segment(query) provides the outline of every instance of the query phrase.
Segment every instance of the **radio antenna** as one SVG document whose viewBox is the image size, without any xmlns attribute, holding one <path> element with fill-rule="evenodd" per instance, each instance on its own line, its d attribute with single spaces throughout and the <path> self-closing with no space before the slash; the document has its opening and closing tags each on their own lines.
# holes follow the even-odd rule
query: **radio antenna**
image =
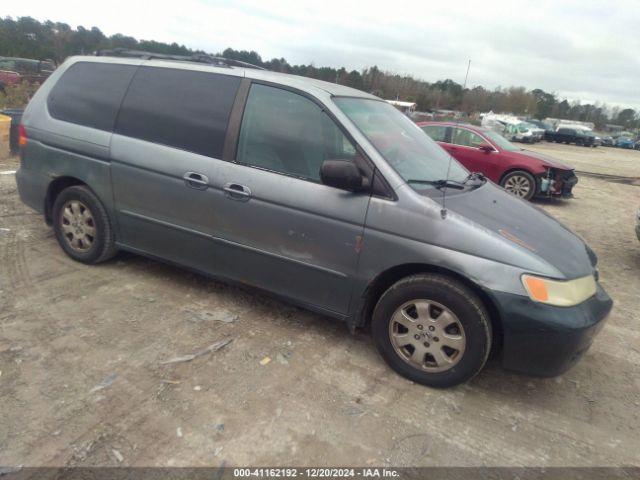
<svg viewBox="0 0 640 480">
<path fill-rule="evenodd" d="M 448 182 L 450 173 L 450 169 L 453 157 L 449 153 L 449 160 L 447 170 L 445 186 L 442 189 L 442 204 L 441 215 L 442 219 L 445 219 L 447 215 L 446 204 L 446 194 L 447 188 L 446 186 Z M 466 89 L 466 87 L 470 68 L 471 60 L 469 58 L 466 72 L 464 81 L 462 95 Z M 459 118 L 458 116 L 455 123 L 456 128 L 459 124 Z"/>
</svg>

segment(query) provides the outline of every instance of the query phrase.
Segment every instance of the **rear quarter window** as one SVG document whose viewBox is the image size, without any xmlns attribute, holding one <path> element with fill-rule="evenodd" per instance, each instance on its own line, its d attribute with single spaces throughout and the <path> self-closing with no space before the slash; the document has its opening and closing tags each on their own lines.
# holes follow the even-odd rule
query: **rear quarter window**
<svg viewBox="0 0 640 480">
<path fill-rule="evenodd" d="M 211 157 L 221 158 L 228 120 L 241 79 L 238 77 L 205 72 L 155 67 L 141 67 L 135 76 L 124 100 L 117 122 L 116 133 L 143 140 L 157 143 Z"/>
<path fill-rule="evenodd" d="M 47 104 L 50 115 L 59 120 L 107 131 L 113 130 L 117 113 L 121 102 L 130 81 L 137 67 L 129 65 L 84 62 L 80 62 L 73 65 L 66 70 L 51 91 L 48 97 Z"/>
</svg>

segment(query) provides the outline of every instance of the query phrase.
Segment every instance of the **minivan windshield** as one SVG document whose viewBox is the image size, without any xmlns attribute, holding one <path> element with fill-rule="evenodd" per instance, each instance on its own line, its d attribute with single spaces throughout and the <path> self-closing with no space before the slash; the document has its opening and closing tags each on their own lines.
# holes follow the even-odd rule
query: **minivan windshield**
<svg viewBox="0 0 640 480">
<path fill-rule="evenodd" d="M 456 182 L 465 182 L 469 172 L 407 117 L 391 105 L 381 100 L 347 97 L 335 97 L 334 102 L 367 138 L 377 150 L 402 178 L 413 187 L 421 189 L 430 188 L 429 183 L 447 179 Z"/>
</svg>

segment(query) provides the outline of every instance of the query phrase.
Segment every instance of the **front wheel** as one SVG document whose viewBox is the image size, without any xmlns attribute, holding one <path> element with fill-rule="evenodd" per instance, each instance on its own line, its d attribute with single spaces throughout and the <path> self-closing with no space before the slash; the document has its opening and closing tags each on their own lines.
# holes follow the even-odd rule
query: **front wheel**
<svg viewBox="0 0 640 480">
<path fill-rule="evenodd" d="M 529 172 L 518 170 L 509 173 L 504 177 L 500 183 L 503 188 L 508 192 L 518 197 L 526 200 L 530 200 L 536 192 L 536 182 L 534 178 Z"/>
<path fill-rule="evenodd" d="M 107 212 L 101 202 L 87 186 L 72 186 L 62 191 L 55 200 L 53 207 L 53 227 L 58 241 L 63 250 L 74 260 L 88 264 L 95 264 L 111 258 L 116 252 L 113 232 Z"/>
<path fill-rule="evenodd" d="M 485 307 L 476 294 L 459 282 L 449 277 L 437 274 L 418 274 L 406 278 L 394 284 L 383 294 L 374 310 L 372 322 L 373 339 L 380 354 L 393 370 L 412 381 L 432 387 L 443 388 L 454 386 L 470 379 L 482 369 L 490 352 L 492 336 L 491 323 Z"/>
</svg>

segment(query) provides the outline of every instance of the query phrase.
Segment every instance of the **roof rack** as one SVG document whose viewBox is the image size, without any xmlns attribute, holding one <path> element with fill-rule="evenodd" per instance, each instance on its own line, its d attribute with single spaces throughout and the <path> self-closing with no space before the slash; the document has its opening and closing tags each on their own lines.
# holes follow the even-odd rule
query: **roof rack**
<svg viewBox="0 0 640 480">
<path fill-rule="evenodd" d="M 122 57 L 131 58 L 139 58 L 147 60 L 155 59 L 162 60 L 191 62 L 208 64 L 220 67 L 225 67 L 229 68 L 233 66 L 263 70 L 265 70 L 265 68 L 249 63 L 227 58 L 201 53 L 195 54 L 188 56 L 178 55 L 162 54 L 150 52 L 120 48 L 106 50 L 96 50 L 93 55 L 98 56 Z"/>
</svg>

